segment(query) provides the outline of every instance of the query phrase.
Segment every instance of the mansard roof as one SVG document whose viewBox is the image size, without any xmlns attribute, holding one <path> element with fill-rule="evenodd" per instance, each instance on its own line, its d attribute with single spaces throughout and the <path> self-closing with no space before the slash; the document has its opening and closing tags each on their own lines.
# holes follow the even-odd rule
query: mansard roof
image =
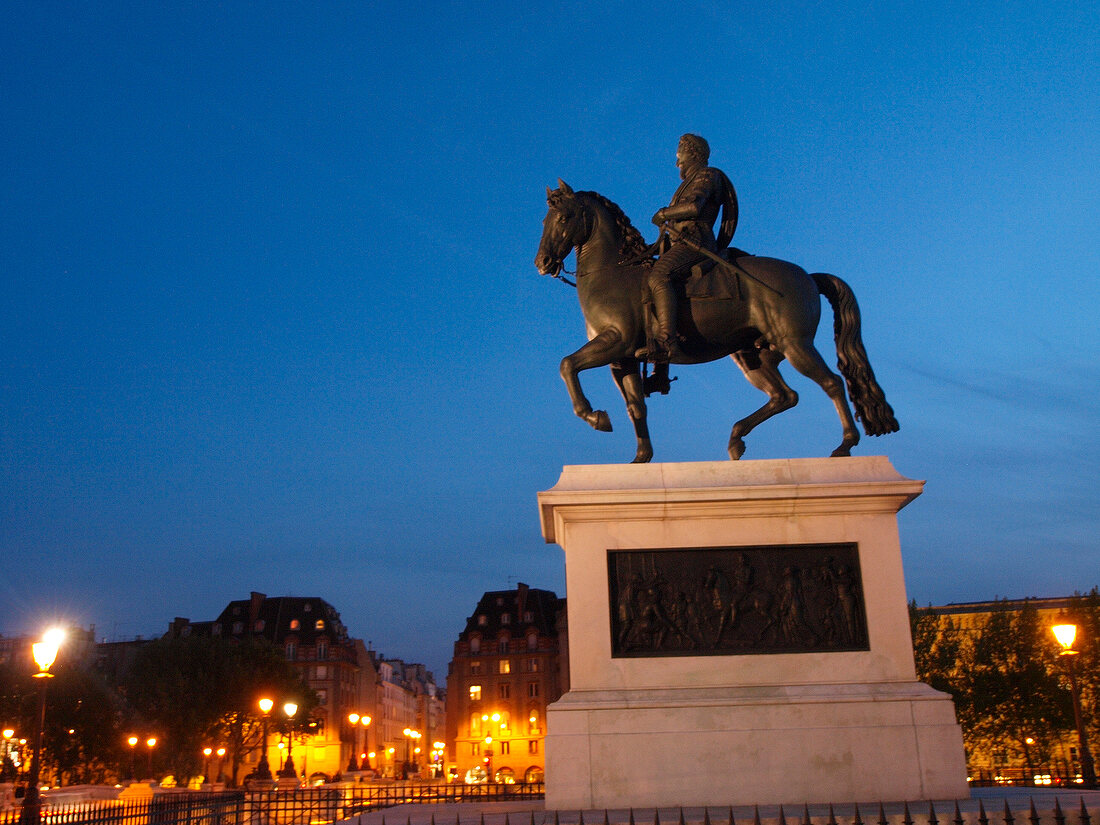
<svg viewBox="0 0 1100 825">
<path fill-rule="evenodd" d="M 559 599 L 553 591 L 531 588 L 521 582 L 515 590 L 490 591 L 483 594 L 473 615 L 468 618 L 459 640 L 465 640 L 475 633 L 483 637 L 494 637 L 506 630 L 511 635 L 523 635 L 533 628 L 542 636 L 556 636 L 556 617 L 566 600 Z"/>
</svg>

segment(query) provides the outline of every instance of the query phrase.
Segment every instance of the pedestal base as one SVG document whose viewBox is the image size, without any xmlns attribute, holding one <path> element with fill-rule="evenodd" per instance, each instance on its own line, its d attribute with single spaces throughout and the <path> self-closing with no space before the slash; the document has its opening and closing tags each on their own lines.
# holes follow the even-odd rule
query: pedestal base
<svg viewBox="0 0 1100 825">
<path fill-rule="evenodd" d="M 544 536 L 566 550 L 571 690 L 547 710 L 546 807 L 572 809 L 942 799 L 967 795 L 962 739 L 950 697 L 916 681 L 895 513 L 920 493 L 923 483 L 899 476 L 884 457 L 566 468 L 557 486 L 539 495 Z"/>
</svg>

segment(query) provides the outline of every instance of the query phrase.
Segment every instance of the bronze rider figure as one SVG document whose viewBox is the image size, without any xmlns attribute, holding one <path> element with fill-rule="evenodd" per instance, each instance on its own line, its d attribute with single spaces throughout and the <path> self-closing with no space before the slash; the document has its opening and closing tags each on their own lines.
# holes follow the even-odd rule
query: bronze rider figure
<svg viewBox="0 0 1100 825">
<path fill-rule="evenodd" d="M 708 166 L 710 151 L 707 140 L 690 132 L 680 138 L 676 157 L 682 182 L 668 206 L 657 211 L 652 218 L 653 223 L 663 229 L 655 247 L 664 250 L 648 274 L 648 283 L 653 299 L 658 329 L 652 352 L 643 352 L 638 355 L 654 362 L 664 362 L 685 358 L 677 335 L 678 285 L 688 278 L 694 265 L 708 260 L 700 249 L 719 254 L 727 247 L 736 229 L 738 210 L 735 190 L 726 175 L 719 169 Z M 717 239 L 713 230 L 721 209 L 722 221 Z"/>
</svg>

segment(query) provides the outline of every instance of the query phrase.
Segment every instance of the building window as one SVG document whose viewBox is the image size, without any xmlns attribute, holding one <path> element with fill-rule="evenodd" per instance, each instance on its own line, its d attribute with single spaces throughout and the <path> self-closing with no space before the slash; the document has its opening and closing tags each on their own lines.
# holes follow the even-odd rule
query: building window
<svg viewBox="0 0 1100 825">
<path fill-rule="evenodd" d="M 297 619 L 292 619 L 289 626 L 291 630 L 298 630 L 300 627 L 300 621 Z"/>
<path fill-rule="evenodd" d="M 531 754 L 538 754 L 538 740 L 528 740 L 528 752 Z"/>
<path fill-rule="evenodd" d="M 326 641 L 319 641 L 317 645 L 317 659 L 322 660 L 327 659 L 329 654 L 328 645 Z"/>
<path fill-rule="evenodd" d="M 255 622 L 254 627 L 255 632 L 262 632 L 265 627 L 265 621 L 262 619 L 260 619 Z"/>
<path fill-rule="evenodd" d="M 307 602 L 303 605 L 303 611 L 306 612 L 311 612 L 312 608 L 312 607 L 311 603 Z"/>
<path fill-rule="evenodd" d="M 471 737 L 478 738 L 482 736 L 482 721 L 481 714 L 474 713 L 470 715 L 469 734 Z"/>
<path fill-rule="evenodd" d="M 481 685 L 471 685 L 469 688 L 469 693 L 470 701 L 477 701 L 481 700 L 482 689 Z"/>
<path fill-rule="evenodd" d="M 328 694 L 327 690 L 323 689 L 315 691 L 320 705 L 323 706 L 327 704 Z"/>
<path fill-rule="evenodd" d="M 511 673 L 510 660 L 506 659 L 501 659 L 498 664 L 498 672 L 501 674 L 507 674 Z"/>
<path fill-rule="evenodd" d="M 532 709 L 529 714 L 528 722 L 529 724 L 529 735 L 536 735 L 540 733 L 539 724 L 539 715 L 537 710 Z"/>
<path fill-rule="evenodd" d="M 475 654 L 480 652 L 480 642 L 481 640 L 479 636 L 474 636 L 469 639 L 470 649 L 471 653 Z"/>
<path fill-rule="evenodd" d="M 528 672 L 534 673 L 539 671 L 539 660 L 534 658 L 527 659 L 527 668 Z"/>
<path fill-rule="evenodd" d="M 243 633 L 243 623 L 238 621 L 233 623 L 232 630 L 233 634 L 237 635 Z"/>
<path fill-rule="evenodd" d="M 500 618 L 501 624 L 506 625 L 510 624 L 511 620 L 510 614 L 504 612 Z"/>
<path fill-rule="evenodd" d="M 469 669 L 470 675 L 481 675 L 481 661 L 474 661 L 469 663 Z"/>
<path fill-rule="evenodd" d="M 488 616 L 484 614 L 478 615 L 478 626 L 488 626 Z"/>
<path fill-rule="evenodd" d="M 538 634 L 532 633 L 527 635 L 527 650 L 538 650 Z"/>
<path fill-rule="evenodd" d="M 315 630 L 324 630 L 325 626 L 325 623 L 323 619 L 318 619 L 315 623 Z"/>
<path fill-rule="evenodd" d="M 539 696 L 539 682 L 528 682 L 528 696 L 533 698 Z"/>
<path fill-rule="evenodd" d="M 297 658 L 297 648 L 296 644 L 292 642 L 288 642 L 285 649 L 286 655 L 286 659 L 290 661 L 295 661 Z"/>
<path fill-rule="evenodd" d="M 506 755 L 510 753 L 510 743 L 502 740 L 499 744 L 499 753 L 502 755 Z"/>
<path fill-rule="evenodd" d="M 327 666 L 321 665 L 314 668 L 314 679 L 328 679 Z"/>
<path fill-rule="evenodd" d="M 525 611 L 523 615 L 523 621 L 529 623 L 534 621 L 533 612 L 529 611 Z"/>
<path fill-rule="evenodd" d="M 498 606 L 504 606 L 504 597 L 500 596 L 498 596 L 496 600 L 497 607 Z"/>
<path fill-rule="evenodd" d="M 498 685 L 499 691 L 499 698 L 506 699 L 510 698 L 510 685 L 506 683 Z"/>
<path fill-rule="evenodd" d="M 212 627 L 212 636 L 220 636 L 222 631 L 222 625 L 218 623 L 214 623 Z"/>
<path fill-rule="evenodd" d="M 474 742 L 476 743 L 471 743 L 471 755 L 476 756 L 480 755 L 480 743 Z"/>
</svg>

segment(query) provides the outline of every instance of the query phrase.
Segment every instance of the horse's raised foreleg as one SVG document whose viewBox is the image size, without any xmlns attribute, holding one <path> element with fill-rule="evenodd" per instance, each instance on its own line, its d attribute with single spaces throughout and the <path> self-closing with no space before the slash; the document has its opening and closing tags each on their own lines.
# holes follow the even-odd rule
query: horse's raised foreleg
<svg viewBox="0 0 1100 825">
<path fill-rule="evenodd" d="M 637 440 L 637 451 L 632 463 L 648 463 L 653 455 L 647 423 L 647 411 L 640 368 L 636 358 L 611 364 L 612 375 L 625 401 L 628 413 L 633 423 Z"/>
<path fill-rule="evenodd" d="M 560 367 L 560 373 L 567 387 L 575 414 L 586 421 L 596 430 L 608 432 L 612 431 L 612 426 L 606 411 L 593 411 L 590 403 L 584 394 L 579 382 L 578 373 L 591 368 L 610 364 L 613 360 L 621 355 L 621 337 L 617 331 L 608 329 L 603 331 L 574 353 L 562 359 Z"/>
<path fill-rule="evenodd" d="M 860 438 L 845 392 L 842 378 L 830 370 L 810 339 L 789 339 L 778 343 L 776 347 L 788 360 L 795 369 L 821 386 L 833 402 L 843 427 L 843 438 L 841 444 L 832 452 L 832 456 L 849 456 L 852 448 L 859 442 Z"/>
<path fill-rule="evenodd" d="M 782 360 L 782 356 L 770 350 L 763 350 L 758 354 L 759 366 L 741 353 L 735 353 L 731 356 L 751 384 L 769 396 L 769 400 L 753 413 L 736 422 L 731 431 L 728 447 L 730 458 L 737 461 L 744 453 L 746 447 L 742 438 L 762 422 L 779 413 L 795 406 L 798 401 L 798 394 L 787 385 L 778 370 L 778 365 Z"/>
</svg>

